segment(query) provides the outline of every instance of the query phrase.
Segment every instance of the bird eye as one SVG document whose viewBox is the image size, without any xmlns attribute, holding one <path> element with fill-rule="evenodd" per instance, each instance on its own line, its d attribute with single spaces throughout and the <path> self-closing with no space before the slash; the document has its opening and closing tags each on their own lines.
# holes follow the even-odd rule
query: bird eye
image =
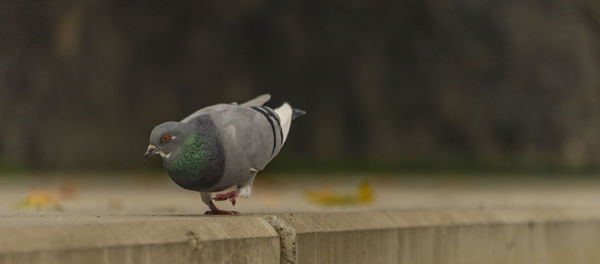
<svg viewBox="0 0 600 264">
<path fill-rule="evenodd" d="M 166 134 L 161 138 L 161 142 L 164 143 L 168 143 L 171 139 L 171 137 L 167 134 Z"/>
</svg>

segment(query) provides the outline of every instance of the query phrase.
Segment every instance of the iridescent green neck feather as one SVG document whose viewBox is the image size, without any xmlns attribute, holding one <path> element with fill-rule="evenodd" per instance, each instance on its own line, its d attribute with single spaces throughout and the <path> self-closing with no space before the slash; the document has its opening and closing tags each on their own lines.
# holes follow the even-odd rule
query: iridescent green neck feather
<svg viewBox="0 0 600 264">
<path fill-rule="evenodd" d="M 179 185 L 188 189 L 199 190 L 213 184 L 222 176 L 223 158 L 217 140 L 213 137 L 207 137 L 199 133 L 191 133 L 185 140 L 177 150 L 172 153 L 171 157 L 164 159 L 164 165 L 172 179 Z"/>
</svg>

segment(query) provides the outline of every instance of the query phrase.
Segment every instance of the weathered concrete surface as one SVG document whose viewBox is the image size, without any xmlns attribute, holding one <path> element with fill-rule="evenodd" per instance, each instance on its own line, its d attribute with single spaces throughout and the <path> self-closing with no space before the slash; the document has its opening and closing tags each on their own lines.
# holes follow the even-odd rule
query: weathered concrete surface
<svg viewBox="0 0 600 264">
<path fill-rule="evenodd" d="M 278 216 L 296 230 L 296 241 L 297 263 L 600 263 L 600 210 L 531 209 L 454 210 L 358 212 L 285 214 Z"/>
<path fill-rule="evenodd" d="M 27 218 L 22 221 L 15 219 L 4 221 L 0 227 L 0 263 L 159 263 L 279 263 L 279 239 L 276 233 L 266 221 L 257 217 L 188 217 L 184 216 L 174 217 L 57 217 L 44 217 L 44 220 Z"/>
<path fill-rule="evenodd" d="M 398 234 L 399 242 L 399 263 L 600 263 L 600 211 L 596 209 L 529 208 L 523 209 L 465 210 L 460 211 L 440 210 L 434 212 L 418 213 L 387 212 L 396 222 L 401 224 Z"/>
<path fill-rule="evenodd" d="M 467 181 L 459 178 L 447 179 L 402 180 L 388 177 L 371 178 L 376 199 L 371 204 L 342 204 L 327 206 L 306 200 L 305 192 L 326 189 L 342 193 L 352 193 L 363 179 L 346 178 L 293 182 L 276 179 L 257 181 L 252 198 L 239 200 L 234 209 L 228 202 L 217 202 L 218 207 L 239 210 L 243 215 L 232 217 L 203 216 L 205 208 L 196 193 L 180 189 L 167 178 L 130 177 L 75 181 L 75 187 L 60 187 L 62 179 L 40 178 L 21 178 L 17 181 L 0 181 L 0 263 L 292 263 L 569 263 L 600 263 L 600 181 L 507 180 L 501 182 Z M 57 205 L 38 209 L 22 206 L 22 201 L 30 195 L 30 187 L 57 195 Z"/>
<path fill-rule="evenodd" d="M 396 263 L 398 259 L 398 233 L 392 220 L 384 212 L 341 212 L 339 213 L 308 213 L 279 215 L 279 217 L 295 229 L 296 233 L 296 241 L 297 263 Z"/>
<path fill-rule="evenodd" d="M 504 263 L 519 264 L 542 263 L 546 264 L 557 263 L 600 263 L 600 222 L 574 222 L 542 223 L 532 222 L 530 223 L 495 224 L 420 227 L 400 229 L 398 233 L 399 243 L 399 260 L 395 263 Z"/>
<path fill-rule="evenodd" d="M 236 216 L 213 217 L 199 215 L 141 216 L 59 216 L 55 215 L 4 217 L 0 223 L 0 263 L 238 263 L 600 263 L 600 210 L 575 209 L 531 208 L 527 209 L 456 209 L 341 212 L 327 213 L 321 212 L 250 216 Z M 276 218 L 292 229 L 292 233 L 282 232 L 262 218 Z M 293 250 L 288 251 L 280 257 L 280 252 L 293 246 Z M 290 241 L 289 245 L 279 244 L 284 240 Z"/>
</svg>

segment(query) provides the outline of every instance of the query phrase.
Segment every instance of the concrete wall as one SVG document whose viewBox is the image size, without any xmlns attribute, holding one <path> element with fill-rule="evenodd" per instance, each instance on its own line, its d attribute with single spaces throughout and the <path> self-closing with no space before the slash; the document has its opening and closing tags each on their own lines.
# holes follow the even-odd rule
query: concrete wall
<svg viewBox="0 0 600 264">
<path fill-rule="evenodd" d="M 312 213 L 227 217 L 180 216 L 166 217 L 141 216 L 87 217 L 68 217 L 48 216 L 42 221 L 25 217 L 0 222 L 0 263 L 143 263 L 513 263 L 600 263 L 600 210 L 583 209 L 505 209 L 353 212 Z"/>
<path fill-rule="evenodd" d="M 295 229 L 297 245 L 297 263 L 600 263 L 600 222 L 596 211 L 580 210 L 521 209 L 523 210 L 476 210 L 402 211 L 351 213 L 295 214 L 278 216 Z"/>
<path fill-rule="evenodd" d="M 26 225 L 12 224 L 4 225 L 0 230 L 0 264 L 23 263 L 42 263 L 46 264 L 79 263 L 241 263 L 273 264 L 279 263 L 279 239 L 276 233 L 265 220 L 255 217 L 224 217 L 214 218 L 204 217 L 179 219 L 180 217 L 150 219 L 146 217 L 127 217 L 107 223 L 95 217 L 76 217 L 68 219 L 51 218 L 37 226 L 26 223 Z"/>
</svg>

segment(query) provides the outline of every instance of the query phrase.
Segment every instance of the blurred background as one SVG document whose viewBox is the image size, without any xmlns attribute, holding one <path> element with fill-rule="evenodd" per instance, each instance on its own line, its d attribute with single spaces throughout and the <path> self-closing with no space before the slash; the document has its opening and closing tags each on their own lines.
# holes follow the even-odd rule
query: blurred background
<svg viewBox="0 0 600 264">
<path fill-rule="evenodd" d="M 600 163 L 600 0 L 446 1 L 340 1 L 336 0 L 302 1 L 182 1 L 172 5 L 163 1 L 28 1 L 8 0 L 0 2 L 0 172 L 25 170 L 76 171 L 159 169 L 158 159 L 148 163 L 142 159 L 152 127 L 167 120 L 179 120 L 203 106 L 224 102 L 243 102 L 267 91 L 273 95 L 271 107 L 287 101 L 309 113 L 293 124 L 291 135 L 279 157 L 269 166 L 273 170 L 292 171 L 296 170 L 487 171 L 543 171 L 594 172 Z"/>
</svg>

